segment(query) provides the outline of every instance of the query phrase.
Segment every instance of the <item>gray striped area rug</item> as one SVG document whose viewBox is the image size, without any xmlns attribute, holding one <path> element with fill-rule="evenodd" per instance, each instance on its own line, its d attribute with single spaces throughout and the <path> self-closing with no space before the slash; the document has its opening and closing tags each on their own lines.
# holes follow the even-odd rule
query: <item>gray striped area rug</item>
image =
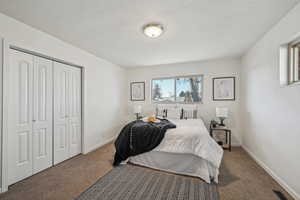
<svg viewBox="0 0 300 200">
<path fill-rule="evenodd" d="M 139 167 L 130 165 L 123 165 L 125 166 L 116 167 L 102 178 L 101 178 L 93 185 L 79 196 L 75 200 L 219 200 L 218 190 L 216 184 L 208 184 L 201 180 L 177 175 L 176 176 L 158 172 L 156 171 Z"/>
</svg>

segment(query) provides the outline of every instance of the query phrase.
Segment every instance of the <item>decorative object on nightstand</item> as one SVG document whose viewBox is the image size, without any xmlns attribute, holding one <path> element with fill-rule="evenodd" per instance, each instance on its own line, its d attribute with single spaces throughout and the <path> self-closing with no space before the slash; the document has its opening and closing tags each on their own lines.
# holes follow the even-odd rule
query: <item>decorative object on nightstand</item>
<svg viewBox="0 0 300 200">
<path fill-rule="evenodd" d="M 224 121 L 227 117 L 228 119 L 228 108 L 224 107 L 217 107 L 216 110 L 216 118 L 217 116 L 220 120 L 220 124 L 218 125 L 222 126 L 225 126 Z"/>
<path fill-rule="evenodd" d="M 142 118 L 140 115 L 142 110 L 142 106 L 140 105 L 135 105 L 133 109 L 133 111 L 136 116 L 136 118 L 137 120 Z"/>
<path fill-rule="evenodd" d="M 218 126 L 218 122 L 214 120 L 211 121 L 211 126 L 214 128 Z"/>
<path fill-rule="evenodd" d="M 223 148 L 223 149 L 231 151 L 231 130 L 225 126 L 220 126 L 219 124 L 215 126 L 214 127 L 214 123 L 213 121 L 215 120 L 211 121 L 210 128 L 210 135 L 213 139 L 214 137 L 214 133 L 221 134 L 225 134 L 225 146 L 224 148 L 223 142 L 218 142 L 218 144 L 220 144 Z"/>
</svg>

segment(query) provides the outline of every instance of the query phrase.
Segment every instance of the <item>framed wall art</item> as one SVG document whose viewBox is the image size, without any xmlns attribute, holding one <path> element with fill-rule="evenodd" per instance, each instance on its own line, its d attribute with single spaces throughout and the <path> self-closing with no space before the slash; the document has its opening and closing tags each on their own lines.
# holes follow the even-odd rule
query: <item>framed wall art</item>
<svg viewBox="0 0 300 200">
<path fill-rule="evenodd" d="M 130 91 L 131 101 L 145 101 L 145 82 L 131 82 L 130 85 Z"/>
<path fill-rule="evenodd" d="M 213 100 L 216 101 L 234 101 L 235 99 L 235 77 L 216 77 L 218 78 L 213 78 Z"/>
</svg>

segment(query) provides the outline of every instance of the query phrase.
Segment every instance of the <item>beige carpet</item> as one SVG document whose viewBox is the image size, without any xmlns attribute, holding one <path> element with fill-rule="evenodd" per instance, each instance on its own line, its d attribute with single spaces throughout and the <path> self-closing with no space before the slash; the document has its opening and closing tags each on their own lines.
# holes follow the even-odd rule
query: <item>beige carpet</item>
<svg viewBox="0 0 300 200">
<path fill-rule="evenodd" d="M 101 177 L 112 169 L 111 163 L 114 152 L 113 144 L 109 144 L 93 152 L 86 155 L 80 155 L 22 181 L 11 186 L 8 192 L 0 195 L 0 199 L 21 200 L 44 200 L 42 199 L 57 200 L 72 199 L 76 197 L 94 183 Z M 272 189 L 280 190 L 287 196 L 289 200 L 293 199 L 261 168 L 255 163 L 243 149 L 234 147 L 232 152 L 225 152 L 221 170 L 219 190 L 221 200 L 276 200 L 278 199 L 272 191 Z"/>
</svg>

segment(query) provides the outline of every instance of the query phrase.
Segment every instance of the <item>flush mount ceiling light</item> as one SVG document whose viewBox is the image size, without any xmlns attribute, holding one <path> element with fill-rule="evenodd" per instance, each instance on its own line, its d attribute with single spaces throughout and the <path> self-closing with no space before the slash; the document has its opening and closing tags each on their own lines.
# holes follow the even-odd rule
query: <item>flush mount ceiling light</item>
<svg viewBox="0 0 300 200">
<path fill-rule="evenodd" d="M 156 38 L 160 36 L 163 32 L 164 30 L 162 25 L 160 24 L 148 24 L 143 27 L 143 31 L 145 35 L 151 38 Z"/>
</svg>

